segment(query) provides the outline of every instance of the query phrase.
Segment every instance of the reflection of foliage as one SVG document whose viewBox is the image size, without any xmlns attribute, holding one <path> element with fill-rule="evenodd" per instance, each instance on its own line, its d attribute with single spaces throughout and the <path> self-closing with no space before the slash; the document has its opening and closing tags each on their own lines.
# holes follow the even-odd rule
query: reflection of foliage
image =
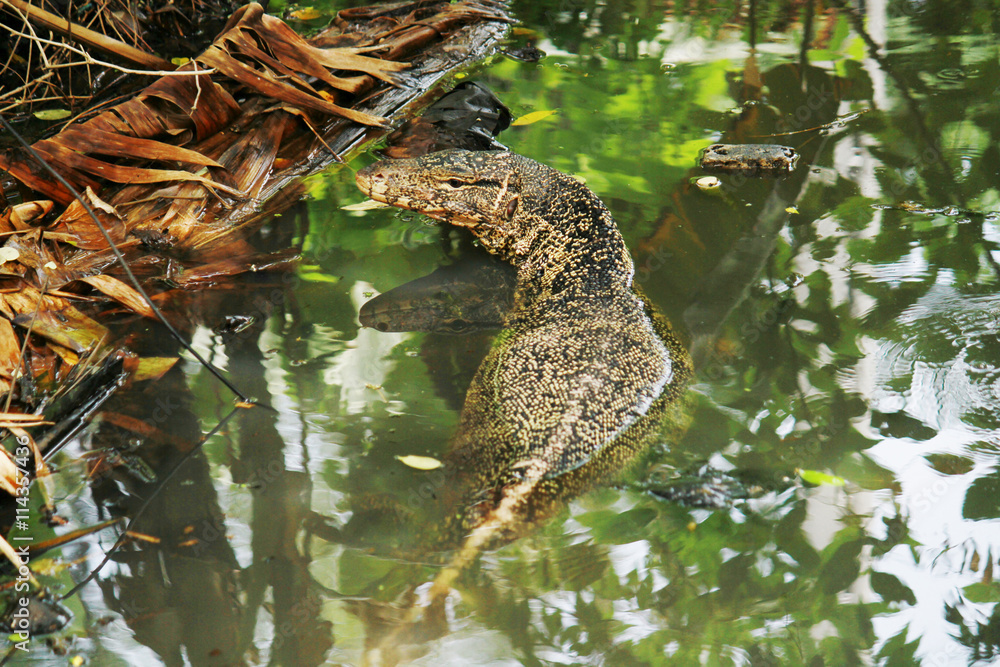
<svg viewBox="0 0 1000 667">
<path fill-rule="evenodd" d="M 996 429 L 986 404 L 999 371 L 988 308 L 972 305 L 996 291 L 994 208 L 998 111 L 988 104 L 997 78 L 994 38 L 967 40 L 948 54 L 902 47 L 925 38 L 917 29 L 938 10 L 929 4 L 928 13 L 890 33 L 884 64 L 890 70 L 888 104 L 882 108 L 848 22 L 841 17 L 813 61 L 833 60 L 839 78 L 809 84 L 856 111 L 879 108 L 823 135 L 788 135 L 793 145 L 817 148 L 812 162 L 823 176 L 806 185 L 766 267 L 767 274 L 730 316 L 706 366 L 707 395 L 698 401 L 690 433 L 668 456 L 678 466 L 722 451 L 740 470 L 830 469 L 866 489 L 898 489 L 899 480 L 863 454 L 877 442 L 867 425 L 882 429 L 881 437 L 927 441 L 944 426 L 939 418 L 898 401 L 924 381 L 919 368 L 962 369 L 971 392 L 949 423 Z M 898 546 L 915 545 L 905 511 L 874 530 L 864 517 L 844 516 L 822 550 L 814 547 L 804 533 L 808 502 L 787 497 L 768 513 L 717 512 L 692 524 L 690 512 L 641 502 L 628 512 L 597 510 L 574 515 L 597 548 L 643 539 L 649 548 L 641 567 L 626 576 L 606 567 L 598 580 L 566 602 L 526 571 L 517 555 L 504 573 L 533 604 L 520 606 L 536 657 L 543 646 L 580 655 L 607 654 L 609 662 L 655 661 L 666 652 L 683 664 L 710 651 L 714 660 L 749 659 L 752 664 L 853 664 L 874 647 L 894 664 L 912 661 L 919 642 L 907 642 L 905 633 L 875 640 L 872 619 L 919 603 L 909 583 L 878 563 Z M 520 14 L 558 46 L 588 57 L 557 57 L 561 67 L 503 64 L 490 71 L 500 88 L 516 70 L 523 80 L 505 92 L 516 111 L 557 107 L 559 122 L 522 128 L 506 140 L 515 148 L 582 175 L 607 199 L 634 248 L 670 210 L 701 239 L 720 243 L 707 216 L 693 217 L 704 201 L 682 191 L 697 144 L 687 124 L 724 130 L 733 119 L 714 110 L 708 88 L 720 81 L 731 105 L 741 104 L 734 65 L 723 61 L 684 66 L 665 76 L 657 61 L 613 45 L 642 34 L 649 17 L 627 2 L 619 10 L 634 13 L 631 33 L 599 5 L 564 3 L 559 12 L 535 3 Z M 787 130 L 819 126 L 833 117 L 795 118 L 808 102 L 791 68 L 762 73 L 771 105 L 757 120 Z M 997 518 L 995 475 L 976 470 L 965 501 L 967 519 Z M 872 337 L 891 356 L 877 378 L 884 401 L 873 414 L 870 394 L 858 381 L 872 362 Z M 745 226 L 744 205 L 759 206 L 764 196 L 750 183 L 712 211 Z M 982 623 L 976 633 L 950 615 L 967 646 L 989 647 L 990 626 Z M 867 581 L 882 602 L 841 602 L 858 581 Z M 858 154 L 875 169 L 864 176 L 845 167 L 836 151 Z M 989 32 L 991 10 L 976 7 L 974 23 L 954 32 Z M 968 61 L 982 63 L 957 85 L 946 68 Z M 766 9 L 760 20 L 773 28 L 796 18 Z M 703 252 L 697 271 L 710 270 L 715 253 L 692 248 L 686 253 Z M 657 152 L 638 136 L 655 122 Z M 650 280 L 667 283 L 675 277 L 663 262 Z M 955 295 L 944 300 L 934 288 L 945 277 Z M 716 27 L 702 21 L 704 36 L 720 37 Z M 636 601 L 626 612 L 615 604 L 623 599 Z M 650 625 L 637 621 L 645 612 L 657 620 Z M 831 624 L 816 640 L 815 626 Z M 923 465 L 945 465 L 933 456 Z M 625 69 L 616 60 L 633 60 Z"/>
<path fill-rule="evenodd" d="M 723 510 L 688 509 L 633 491 L 608 489 L 583 498 L 538 534 L 490 555 L 461 581 L 458 622 L 505 637 L 526 665 L 560 660 L 614 664 L 785 664 L 916 664 L 921 641 L 908 635 L 907 618 L 941 616 L 961 653 L 992 660 L 998 644 L 995 590 L 980 567 L 946 574 L 963 579 L 962 599 L 945 609 L 928 606 L 919 578 L 941 576 L 927 564 L 954 546 L 928 531 L 913 494 L 934 508 L 947 505 L 908 475 L 915 469 L 960 487 L 959 512 L 930 527 L 950 536 L 946 519 L 974 528 L 972 544 L 999 515 L 995 407 L 1000 358 L 996 326 L 996 266 L 1000 112 L 992 102 L 998 77 L 993 8 L 986 2 L 962 3 L 974 18 L 953 29 L 962 39 L 929 40 L 928 35 L 953 35 L 932 17 L 947 4 L 895 2 L 881 69 L 870 61 L 844 13 L 820 15 L 804 65 L 782 51 L 782 37 L 753 57 L 739 39 L 749 27 L 728 3 L 701 2 L 668 16 L 655 3 L 567 1 L 514 3 L 526 27 L 566 52 L 535 65 L 501 60 L 481 75 L 516 112 L 559 111 L 541 122 L 511 129 L 500 138 L 515 150 L 585 178 L 609 205 L 633 251 L 642 287 L 680 327 L 689 306 L 721 295 L 698 290 L 742 242 L 767 236 L 764 212 L 771 203 L 782 213 L 758 270 L 716 290 L 736 293 L 708 342 L 692 407 L 691 428 L 680 442 L 662 442 L 661 468 L 687 469 L 706 460 L 757 476 L 765 488 L 786 488 L 796 468 L 831 472 L 848 480 L 847 487 L 777 491 Z M 457 400 L 483 349 L 464 339 L 423 336 L 403 337 L 395 347 L 357 327 L 358 292 L 388 289 L 431 270 L 449 257 L 458 238 L 397 212 L 347 213 L 337 207 L 360 199 L 347 169 L 314 183 L 310 230 L 302 241 L 306 264 L 286 313 L 269 321 L 269 381 L 286 381 L 285 398 L 303 414 L 301 440 L 320 443 L 328 458 L 313 465 L 320 513 L 363 513 L 373 497 L 418 498 L 406 520 L 411 534 L 427 531 L 418 500 L 427 476 L 398 464 L 396 454 L 443 455 L 457 419 Z M 346 595 L 368 595 L 373 606 L 388 605 L 433 575 L 427 562 L 404 563 L 322 545 L 308 570 Z M 714 193 L 690 185 L 698 149 L 721 139 L 787 142 L 803 155 L 803 168 L 783 181 L 726 179 Z M 665 27 L 724 48 L 661 68 Z M 795 3 L 759 2 L 758 30 L 803 31 Z M 898 462 L 875 456 L 885 441 L 911 448 L 912 458 Z M 389 537 L 375 524 L 351 537 L 367 547 Z M 208 448 L 215 469 L 229 464 L 232 451 Z M 900 619 L 889 636 L 876 636 L 879 619 Z M 200 410 L 220 403 L 198 385 Z M 917 571 L 896 568 L 901 554 L 911 558 Z M 971 546 L 996 559 L 996 546 Z M 948 439 L 958 431 L 976 446 Z M 868 111 L 845 122 L 837 116 Z"/>
</svg>

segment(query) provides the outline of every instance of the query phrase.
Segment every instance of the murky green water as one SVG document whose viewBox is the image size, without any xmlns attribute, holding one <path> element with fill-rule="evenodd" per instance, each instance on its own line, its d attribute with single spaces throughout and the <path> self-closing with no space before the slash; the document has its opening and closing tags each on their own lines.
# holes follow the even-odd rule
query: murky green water
<svg viewBox="0 0 1000 667">
<path fill-rule="evenodd" d="M 427 590 L 441 561 L 427 510 L 446 480 L 402 464 L 397 456 L 444 456 L 472 375 L 489 346 L 490 331 L 467 335 L 385 333 L 358 327 L 357 311 L 367 299 L 472 252 L 463 237 L 396 210 L 345 212 L 339 207 L 363 200 L 352 179 L 359 163 L 309 182 L 312 199 L 276 221 L 256 243 L 270 249 L 299 244 L 306 258 L 296 276 L 269 278 L 246 293 L 202 292 L 175 313 L 198 323 L 193 340 L 243 387 L 279 410 L 240 412 L 172 477 L 133 529 L 161 540 L 127 547 L 71 603 L 78 638 L 66 648 L 93 664 L 440 664 L 987 665 L 1000 657 L 1000 586 L 992 579 L 1000 552 L 1000 299 L 997 295 L 1000 188 L 1000 9 L 987 2 L 866 3 L 865 35 L 847 13 L 757 2 L 756 21 L 726 5 L 668 14 L 660 3 L 563 2 L 516 3 L 524 29 L 549 56 L 536 65 L 499 58 L 477 75 L 518 115 L 553 109 L 556 114 L 500 135 L 511 149 L 582 178 L 608 204 L 634 256 L 637 282 L 690 344 L 697 371 L 680 431 L 665 428 L 648 474 L 582 495 L 522 539 L 487 553 L 460 581 L 446 608 L 411 625 L 404 617 Z M 106 414 L 63 459 L 67 466 L 90 445 L 130 447 L 161 477 L 228 412 L 229 394 L 191 362 L 155 385 L 115 397 Z M 697 153 L 717 141 L 784 143 L 801 153 L 796 170 L 783 180 L 722 175 L 719 189 L 698 188 Z M 60 475 L 63 513 L 84 525 L 111 511 L 135 512 L 149 488 L 119 466 L 81 495 L 84 473 Z M 212 333 L 225 315 L 261 316 L 266 326 L 235 335 Z M 107 537 L 65 549 L 62 558 L 95 566 Z M 367 512 L 408 506 L 402 524 L 355 526 Z M 126 438 L 122 414 L 155 428 L 156 448 Z M 679 501 L 707 491 L 717 494 L 714 508 Z M 39 645 L 30 660 L 65 664 Z"/>
</svg>

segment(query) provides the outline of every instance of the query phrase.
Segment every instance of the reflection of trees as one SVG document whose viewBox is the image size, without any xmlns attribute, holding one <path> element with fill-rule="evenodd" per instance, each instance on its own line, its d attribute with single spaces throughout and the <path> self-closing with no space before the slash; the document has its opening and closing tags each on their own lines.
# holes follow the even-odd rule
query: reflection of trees
<svg viewBox="0 0 1000 667">
<path fill-rule="evenodd" d="M 619 220 L 638 219 L 637 270 L 647 291 L 673 314 L 696 302 L 700 320 L 725 323 L 704 341 L 702 372 L 712 399 L 700 403 L 685 441 L 669 457 L 679 463 L 724 450 L 739 468 L 783 474 L 794 468 L 830 468 L 868 489 L 892 488 L 892 474 L 859 455 L 874 444 L 866 428 L 871 412 L 863 379 L 875 370 L 866 340 L 874 337 L 906 353 L 886 380 L 888 389 L 905 396 L 916 383 L 913 363 L 926 361 L 941 369 L 969 367 L 967 381 L 988 402 L 997 374 L 992 329 L 983 317 L 968 317 L 995 293 L 995 224 L 988 212 L 996 209 L 996 107 L 988 104 L 998 77 L 993 32 L 996 11 L 985 3 L 962 3 L 954 11 L 976 19 L 953 32 L 988 36 L 948 50 L 914 48 L 926 35 L 889 29 L 889 48 L 867 63 L 837 59 L 837 78 L 825 67 L 783 65 L 758 71 L 749 61 L 742 77 L 731 76 L 731 95 L 739 104 L 763 85 L 765 104 L 747 104 L 728 134 L 746 141 L 758 136 L 796 146 L 813 168 L 782 184 L 752 182 L 722 190 L 716 198 L 680 188 L 649 201 L 633 190 L 611 206 Z M 887 537 L 875 541 L 863 527 L 865 516 L 844 515 L 828 546 L 814 546 L 806 523 L 807 503 L 788 500 L 776 515 L 729 518 L 720 512 L 687 534 L 687 511 L 657 508 L 646 565 L 671 578 L 665 587 L 651 575 L 626 586 L 609 574 L 577 598 L 578 615 L 545 607 L 545 591 L 532 591 L 543 607 L 530 618 L 539 646 L 571 646 L 582 653 L 595 651 L 584 630 L 563 630 L 569 626 L 622 621 L 623 614 L 588 614 L 591 599 L 596 607 L 631 596 L 666 616 L 665 627 L 621 650 L 635 657 L 676 640 L 692 660 L 708 645 L 721 656 L 730 650 L 760 664 L 803 663 L 820 654 L 828 664 L 849 664 L 876 643 L 870 620 L 895 604 L 915 605 L 913 592 L 892 574 L 870 570 L 869 549 L 877 559 L 896 546 L 912 542 L 905 520 L 887 518 Z M 665 119 L 661 137 L 697 114 L 697 106 L 679 99 L 640 59 L 632 75 L 654 92 L 627 109 L 631 117 Z M 812 17 L 816 33 L 803 41 L 835 53 L 858 33 L 836 31 L 861 26 L 841 11 Z M 573 21 L 590 21 L 593 42 L 584 46 L 615 58 L 628 51 L 601 50 L 596 42 L 608 39 L 599 12 L 583 7 L 579 16 L 557 13 L 538 24 L 553 26 L 552 42 L 567 45 L 557 30 Z M 995 430 L 995 413 L 963 393 L 961 424 Z M 996 515 L 995 503 L 985 502 L 994 474 L 975 481 L 965 504 L 980 519 Z M 626 148 L 607 138 L 589 160 L 615 173 L 623 150 L 646 151 L 641 140 Z M 934 434 L 932 415 L 895 412 L 878 418 L 914 423 L 907 436 L 923 440 Z M 796 210 L 767 228 L 760 213 L 769 194 Z M 946 3 L 932 3 L 924 14 L 910 3 L 897 3 L 889 12 L 919 13 L 910 25 L 927 25 Z M 599 118 L 615 118 L 634 98 L 623 94 L 624 76 Z M 931 287 L 954 276 L 952 306 L 943 311 Z M 822 620 L 834 623 L 837 638 L 810 640 L 809 629 Z M 950 616 L 964 637 L 976 633 L 989 646 L 989 624 L 970 627 Z M 771 3 L 760 3 L 759 27 L 781 23 Z M 574 117 L 575 132 L 598 135 L 609 127 Z M 865 107 L 872 111 L 839 125 L 802 133 Z M 608 536 L 600 517 L 583 516 L 596 541 Z M 783 624 L 783 629 L 760 639 L 764 618 Z M 835 598 L 850 588 L 863 604 L 841 604 Z M 661 229 L 647 230 L 650 209 L 657 205 Z M 948 70 L 970 60 L 978 64 L 967 75 Z M 862 583 L 866 572 L 880 604 Z M 940 23 L 926 33 L 951 35 Z M 699 271 L 710 277 L 695 294 Z M 698 569 L 696 577 L 684 576 L 684 566 Z M 907 652 L 894 638 L 889 646 Z"/>
<path fill-rule="evenodd" d="M 114 556 L 120 571 L 99 581 L 108 607 L 122 614 L 138 642 L 152 648 L 166 664 L 236 665 L 255 652 L 262 617 L 270 621 L 271 633 L 263 643 L 276 664 L 321 665 L 333 642 L 332 625 L 320 617 L 324 598 L 308 571 L 310 559 L 296 542 L 311 504 L 310 474 L 289 469 L 285 462 L 286 446 L 276 428 L 278 413 L 261 408 L 245 409 L 208 446 L 234 446 L 224 458 L 235 483 L 248 485 L 252 498 L 249 521 L 251 562 L 244 566 L 231 544 L 233 526 L 227 520 L 225 502 L 216 489 L 218 469 L 213 469 L 204 453 L 187 457 L 202 437 L 199 421 L 211 412 L 208 405 L 226 405 L 221 397 L 204 393 L 215 389 L 191 383 L 178 366 L 152 389 L 141 386 L 121 391 L 106 406 L 106 418 L 90 443 L 103 459 L 119 460 L 135 438 L 134 425 L 144 423 L 142 446 L 131 455 L 141 457 L 142 466 L 106 468 L 93 482 L 94 495 L 101 505 L 129 517 L 152 498 L 132 528 L 139 536 Z M 222 334 L 233 381 L 267 405 L 271 403 L 260 345 L 263 319 L 275 311 L 294 311 L 287 282 L 270 276 L 248 289 L 207 292 L 174 301 L 189 305 L 196 321 L 205 318 L 209 325 L 223 320 L 223 314 L 256 315 L 254 327 L 234 334 Z M 163 343 L 143 336 L 132 339 L 133 347 L 148 355 L 176 353 L 160 348 Z M 290 358 L 302 357 L 300 330 L 292 326 L 287 339 Z M 177 472 L 164 482 L 141 481 L 131 469 L 148 470 L 162 481 L 177 466 Z"/>
<path fill-rule="evenodd" d="M 831 470 L 859 486 L 845 502 L 897 498 L 898 479 L 860 454 L 871 446 L 869 424 L 884 436 L 928 440 L 939 427 L 932 414 L 867 403 L 862 383 L 872 376 L 870 340 L 900 363 L 879 363 L 878 386 L 897 399 L 913 394 L 916 360 L 935 371 L 958 368 L 979 405 L 964 401 L 954 423 L 978 428 L 989 439 L 998 427 L 994 391 L 998 355 L 994 331 L 996 228 L 999 113 L 991 101 L 1000 72 L 993 44 L 996 13 L 988 3 L 929 3 L 906 24 L 912 35 L 891 26 L 878 62 L 839 57 L 852 33 L 843 13 L 817 14 L 811 43 L 836 61 L 836 77 L 824 63 L 805 66 L 758 55 L 741 71 L 720 77 L 741 112 L 729 116 L 698 101 L 706 72 L 733 69 L 725 63 L 680 64 L 683 76 L 666 76 L 652 58 L 628 64 L 643 39 L 655 40 L 662 14 L 641 12 L 633 25 L 631 3 L 578 3 L 581 14 L 560 10 L 571 3 L 525 3 L 519 14 L 561 48 L 615 55 L 601 76 L 551 92 L 550 70 L 527 69 L 507 97 L 561 110 L 566 125 L 526 141 L 526 150 L 558 156 L 563 170 L 582 172 L 606 198 L 636 254 L 637 273 L 647 294 L 676 320 L 696 300 L 716 325 L 704 338 L 702 388 L 686 439 L 662 458 L 679 467 L 723 451 L 731 464 L 770 479 L 798 468 Z M 527 664 L 540 664 L 551 651 L 615 663 L 661 663 L 667 646 L 674 662 L 743 660 L 752 664 L 853 664 L 877 646 L 877 660 L 918 661 L 905 629 L 893 638 L 875 638 L 871 620 L 915 605 L 908 582 L 878 568 L 888 552 L 917 545 L 907 517 L 887 516 L 873 529 L 868 507 L 851 504 L 817 543 L 815 505 L 844 503 L 846 498 L 788 493 L 732 509 L 699 514 L 634 493 L 614 491 L 572 507 L 572 532 L 558 520 L 531 540 L 511 545 L 463 578 L 460 622 L 504 636 Z M 252 563 L 229 544 L 223 507 L 204 458 L 191 460 L 137 528 L 166 546 L 137 543 L 119 556 L 120 570 L 101 584 L 110 607 L 121 610 L 134 632 L 169 663 L 181 652 L 221 663 L 250 649 L 256 622 L 272 623 L 274 662 L 315 665 L 333 637 L 314 605 L 324 593 L 309 577 L 310 558 L 295 539 L 303 525 L 332 541 L 344 538 L 309 510 L 309 479 L 284 464 L 286 456 L 306 456 L 279 438 L 273 416 L 256 411 L 239 416 L 232 453 L 211 454 L 252 487 Z M 322 364 L 287 364 L 296 399 L 330 421 L 352 448 L 350 463 L 315 472 L 355 510 L 370 508 L 371 497 L 393 493 L 403 505 L 425 493 L 426 475 L 399 470 L 393 456 L 417 452 L 439 456 L 456 418 L 444 405 L 454 398 L 456 379 L 444 399 L 433 394 L 427 370 L 467 378 L 454 338 L 430 337 L 419 353 L 401 346 L 392 352 L 392 394 L 407 397 L 405 412 L 383 405 L 360 414 L 339 414 L 340 396 L 312 399 L 326 390 Z M 728 181 L 716 196 L 693 190 L 686 183 L 692 160 L 674 147 L 691 139 L 690 128 L 725 127 L 727 139 L 779 141 L 797 147 L 810 167 L 786 181 Z M 442 254 L 436 247 L 379 229 L 379 241 L 353 218 L 310 230 L 315 245 L 337 247 L 316 261 L 332 275 L 356 279 L 380 251 L 381 289 L 400 282 L 401 264 L 418 274 L 430 269 Z M 370 630 L 373 645 L 398 626 L 399 596 L 435 572 L 424 563 L 386 561 L 352 548 L 326 562 Z M 296 292 L 304 312 L 278 331 L 287 360 L 307 360 L 305 320 L 348 341 L 356 338 L 348 299 L 304 285 Z M 177 368 L 157 390 L 184 406 L 163 428 L 173 444 L 143 445 L 144 457 L 159 472 L 181 456 L 176 442 L 195 442 L 202 387 L 193 398 Z M 997 612 L 970 622 L 970 602 L 961 599 L 941 611 L 957 642 L 987 661 L 996 655 Z M 962 517 L 969 522 L 996 519 L 996 470 L 970 480 Z M 226 347 L 243 385 L 267 396 L 256 337 Z M 795 24 L 794 5 L 761 2 L 757 31 Z M 153 396 L 133 395 L 113 410 L 141 417 L 152 409 Z M 807 130 L 864 107 L 873 110 L 839 127 L 768 137 L 774 133 Z M 615 568 L 639 544 L 641 565 L 624 574 Z M 921 39 L 960 32 L 969 38 L 914 47 Z M 129 507 L 135 504 L 108 485 L 94 490 Z M 972 60 L 960 83 L 942 71 Z M 910 16 L 914 3 L 892 2 L 889 13 Z M 128 479 L 127 488 L 141 497 L 149 487 Z M 602 108 L 574 115 L 582 99 Z M 969 7 L 976 18 L 952 29 Z M 598 30 L 582 37 L 581 26 L 596 21 Z M 692 18 L 692 31 L 716 29 Z M 400 534 L 378 534 L 396 547 Z"/>
</svg>

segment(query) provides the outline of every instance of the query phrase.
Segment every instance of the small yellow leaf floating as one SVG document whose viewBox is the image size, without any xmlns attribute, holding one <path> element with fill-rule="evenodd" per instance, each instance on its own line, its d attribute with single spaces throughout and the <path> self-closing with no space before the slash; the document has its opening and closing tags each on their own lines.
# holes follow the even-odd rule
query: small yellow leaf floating
<svg viewBox="0 0 1000 667">
<path fill-rule="evenodd" d="M 420 470 L 433 470 L 442 466 L 442 462 L 434 458 L 416 455 L 395 456 L 400 462 L 409 467 Z"/>
<path fill-rule="evenodd" d="M 19 257 L 19 252 L 17 249 L 9 247 L 2 247 L 0 250 L 0 264 L 2 264 L 11 261 L 16 261 Z"/>
<path fill-rule="evenodd" d="M 143 381 L 157 379 L 161 377 L 175 365 L 179 358 L 175 357 L 145 357 L 139 359 L 133 377 L 133 381 Z"/>
<path fill-rule="evenodd" d="M 804 483 L 815 486 L 845 486 L 846 480 L 841 477 L 820 472 L 819 471 L 798 469 L 797 472 L 800 478 Z"/>
<path fill-rule="evenodd" d="M 797 214 L 799 213 L 798 209 L 794 206 L 790 206 L 785 208 L 785 212 L 789 213 L 790 214 Z"/>
<path fill-rule="evenodd" d="M 80 667 L 84 665 L 85 661 L 84 657 L 80 655 L 76 655 L 71 658 L 69 662 L 72 667 Z"/>
<path fill-rule="evenodd" d="M 538 111 L 532 112 L 518 118 L 510 124 L 513 126 L 522 126 L 532 124 L 551 116 L 558 112 L 555 110 L 542 110 Z"/>
<path fill-rule="evenodd" d="M 186 57 L 176 57 L 170 59 L 170 62 L 179 67 L 184 65 L 188 63 L 190 59 Z"/>
<path fill-rule="evenodd" d="M 512 31 L 512 36 L 517 37 L 524 37 L 534 39 L 540 39 L 542 36 L 536 31 L 528 28 L 520 27 L 515 27 Z"/>
<path fill-rule="evenodd" d="M 340 207 L 342 210 L 353 211 L 363 211 L 386 207 L 389 205 L 387 204 L 370 199 L 361 202 Z"/>
<path fill-rule="evenodd" d="M 721 186 L 721 180 L 714 176 L 699 177 L 695 182 L 696 186 L 702 189 L 713 189 Z"/>
<path fill-rule="evenodd" d="M 43 110 L 35 112 L 33 115 L 40 120 L 47 121 L 55 121 L 64 119 L 69 117 L 73 113 L 67 109 L 51 109 L 49 110 Z"/>
<path fill-rule="evenodd" d="M 313 7 L 307 7 L 289 12 L 289 17 L 304 21 L 314 20 L 324 15 Z"/>
</svg>

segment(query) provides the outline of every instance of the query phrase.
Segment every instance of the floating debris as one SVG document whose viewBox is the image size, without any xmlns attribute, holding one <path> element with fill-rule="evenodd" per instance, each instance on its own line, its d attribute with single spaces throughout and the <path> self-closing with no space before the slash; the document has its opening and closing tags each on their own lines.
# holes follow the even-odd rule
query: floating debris
<svg viewBox="0 0 1000 667">
<path fill-rule="evenodd" d="M 792 171 L 798 155 L 794 149 L 785 146 L 768 144 L 714 144 L 705 149 L 701 157 L 701 165 L 703 169 L 731 173 L 740 173 L 745 175 L 786 174 Z"/>
<path fill-rule="evenodd" d="M 511 123 L 511 126 L 522 126 L 532 124 L 554 115 L 558 111 L 554 110 L 539 110 L 524 115 L 518 118 Z"/>
<path fill-rule="evenodd" d="M 407 466 L 415 469 L 427 471 L 437 469 L 443 465 L 440 460 L 430 457 L 415 455 L 396 456 L 400 462 Z"/>
<path fill-rule="evenodd" d="M 375 209 L 388 207 L 388 204 L 387 204 L 370 199 L 358 203 L 342 206 L 340 210 L 353 211 L 365 211 Z"/>
<path fill-rule="evenodd" d="M 844 486 L 846 482 L 845 478 L 813 470 L 809 470 L 797 469 L 796 471 L 801 480 L 807 485 L 814 486 Z"/>
</svg>

